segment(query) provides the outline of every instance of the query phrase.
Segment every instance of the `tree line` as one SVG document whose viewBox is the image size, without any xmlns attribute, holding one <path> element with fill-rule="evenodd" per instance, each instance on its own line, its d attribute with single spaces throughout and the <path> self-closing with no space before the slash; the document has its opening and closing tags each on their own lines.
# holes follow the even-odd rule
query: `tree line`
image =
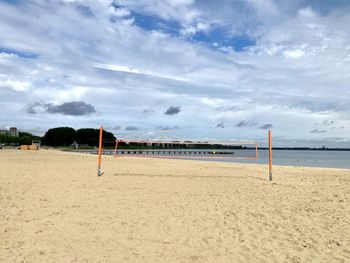
<svg viewBox="0 0 350 263">
<path fill-rule="evenodd" d="M 70 127 L 59 127 L 57 128 L 53 128 L 48 130 L 45 134 L 42 141 L 42 143 L 45 145 L 58 147 L 56 146 L 69 146 L 76 142 L 80 145 L 84 145 L 93 147 L 97 147 L 99 143 L 99 129 L 87 128 L 80 129 L 76 130 Z M 116 139 L 113 133 L 103 130 L 103 142 L 104 146 L 110 146 L 114 145 Z"/>
<path fill-rule="evenodd" d="M 32 134 L 25 132 L 19 132 L 19 136 L 17 137 L 5 134 L 0 134 L 0 142 L 9 145 L 30 145 L 33 140 L 40 140 L 42 145 L 53 146 L 53 147 L 70 146 L 75 142 L 81 145 L 92 147 L 97 147 L 99 143 L 99 129 L 88 128 L 84 128 L 76 130 L 70 127 L 56 127 L 48 130 L 43 137 L 36 136 Z M 116 139 L 113 133 L 103 130 L 103 143 L 105 147 L 112 146 L 114 145 Z"/>
<path fill-rule="evenodd" d="M 35 140 L 41 140 L 41 138 L 40 136 L 36 136 L 30 133 L 26 132 L 19 132 L 19 136 L 14 136 L 6 134 L 0 134 L 0 142 L 1 144 L 14 145 L 28 145 L 32 144 L 32 141 Z"/>
</svg>

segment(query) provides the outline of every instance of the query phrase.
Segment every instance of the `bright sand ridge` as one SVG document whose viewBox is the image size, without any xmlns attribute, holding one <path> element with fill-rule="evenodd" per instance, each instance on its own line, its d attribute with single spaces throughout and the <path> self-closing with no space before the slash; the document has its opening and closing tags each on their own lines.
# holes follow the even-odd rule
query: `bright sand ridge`
<svg viewBox="0 0 350 263">
<path fill-rule="evenodd" d="M 267 166 L 234 164 L 194 161 L 147 159 L 135 159 L 103 157 L 104 176 L 96 178 L 96 156 L 44 150 L 32 152 L 0 150 L 0 262 L 239 262 L 350 262 L 350 170 L 280 167 L 274 167 L 274 183 L 267 182 Z"/>
</svg>

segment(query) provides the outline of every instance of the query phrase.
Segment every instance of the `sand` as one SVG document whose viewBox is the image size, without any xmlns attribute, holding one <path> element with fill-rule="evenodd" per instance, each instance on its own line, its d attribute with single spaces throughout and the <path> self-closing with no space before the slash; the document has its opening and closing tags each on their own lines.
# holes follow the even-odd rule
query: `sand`
<svg viewBox="0 0 350 263">
<path fill-rule="evenodd" d="M 0 262 L 350 262 L 350 170 L 291 167 L 274 167 L 274 182 L 268 182 L 267 166 L 193 161 L 153 159 L 103 157 L 103 170 L 105 174 L 101 178 L 96 177 L 96 156 L 46 150 L 34 151 L 0 150 Z"/>
</svg>

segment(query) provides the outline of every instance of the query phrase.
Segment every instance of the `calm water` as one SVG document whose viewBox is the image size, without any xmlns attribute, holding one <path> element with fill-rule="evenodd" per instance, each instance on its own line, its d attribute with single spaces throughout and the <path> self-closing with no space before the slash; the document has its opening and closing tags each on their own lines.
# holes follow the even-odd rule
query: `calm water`
<svg viewBox="0 0 350 263">
<path fill-rule="evenodd" d="M 287 150 L 273 150 L 273 162 L 275 165 L 290 166 L 321 167 L 328 168 L 337 168 L 350 169 L 350 151 L 309 151 Z M 268 163 L 268 150 L 259 150 L 259 160 L 236 160 L 228 158 L 215 158 L 215 159 L 206 157 L 205 155 L 199 156 L 198 152 L 201 151 L 204 155 L 203 151 L 209 151 L 207 150 L 198 150 L 195 155 L 200 158 L 196 159 L 198 160 L 243 163 L 264 164 Z M 248 156 L 250 157 L 255 156 L 255 150 L 234 150 L 235 152 L 234 156 L 239 157 Z M 109 155 L 114 155 L 114 150 L 107 150 L 103 153 Z M 96 150 L 89 151 L 79 150 L 82 152 L 88 152 L 93 154 L 97 154 Z M 184 154 L 183 150 L 179 150 L 183 152 L 178 156 L 181 160 L 181 156 L 188 155 L 188 153 Z M 159 154 L 165 156 L 168 154 Z M 122 155 L 121 152 L 118 154 Z"/>
<path fill-rule="evenodd" d="M 308 151 L 286 150 L 273 150 L 273 162 L 275 165 L 292 166 L 320 167 L 333 168 L 343 168 L 350 169 L 350 151 Z M 267 164 L 268 162 L 268 150 L 259 150 L 259 160 L 247 161 L 225 160 L 221 161 L 240 162 L 248 163 Z"/>
</svg>

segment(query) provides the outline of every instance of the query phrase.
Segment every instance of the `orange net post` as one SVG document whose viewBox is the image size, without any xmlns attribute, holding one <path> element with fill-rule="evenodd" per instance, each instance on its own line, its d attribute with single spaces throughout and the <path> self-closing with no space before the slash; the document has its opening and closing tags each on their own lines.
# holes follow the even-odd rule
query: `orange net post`
<svg viewBox="0 0 350 263">
<path fill-rule="evenodd" d="M 269 131 L 268 132 L 268 139 L 269 155 L 269 181 L 272 181 L 272 134 L 271 130 Z"/>
<path fill-rule="evenodd" d="M 98 157 L 98 163 L 97 172 L 97 176 L 101 176 L 102 175 L 101 172 L 101 163 L 102 147 L 103 127 L 101 126 L 99 130 L 99 140 Z"/>
<path fill-rule="evenodd" d="M 118 154 L 117 150 L 118 146 L 118 140 L 116 140 L 115 143 L 114 156 L 114 158 L 117 158 L 117 154 Z"/>
</svg>

